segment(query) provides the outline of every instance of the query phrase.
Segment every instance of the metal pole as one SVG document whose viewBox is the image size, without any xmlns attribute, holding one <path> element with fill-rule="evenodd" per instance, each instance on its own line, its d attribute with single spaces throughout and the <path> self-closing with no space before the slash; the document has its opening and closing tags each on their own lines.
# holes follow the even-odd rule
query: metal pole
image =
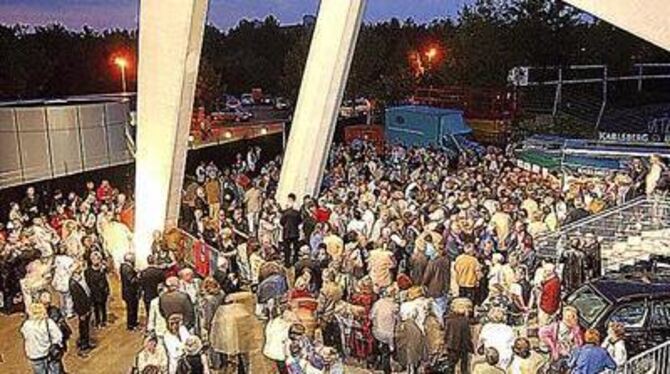
<svg viewBox="0 0 670 374">
<path fill-rule="evenodd" d="M 125 66 L 123 65 L 122 64 L 121 69 L 122 85 L 122 89 L 123 93 L 126 93 L 127 91 L 126 81 L 125 70 Z"/>
<path fill-rule="evenodd" d="M 642 80 L 644 66 L 642 65 L 638 65 L 638 88 L 637 86 L 638 92 L 640 92 L 642 91 L 643 79 Z"/>
<path fill-rule="evenodd" d="M 608 88 L 608 70 L 606 65 L 603 69 L 603 80 L 602 101 L 600 111 L 598 115 L 595 127 L 596 132 L 599 129 L 605 110 L 607 104 Z"/>
<path fill-rule="evenodd" d="M 558 73 L 558 80 L 556 89 L 553 110 L 552 116 L 553 114 L 554 118 L 557 114 L 558 108 L 558 106 L 561 100 L 562 78 L 562 68 L 559 68 Z"/>
</svg>

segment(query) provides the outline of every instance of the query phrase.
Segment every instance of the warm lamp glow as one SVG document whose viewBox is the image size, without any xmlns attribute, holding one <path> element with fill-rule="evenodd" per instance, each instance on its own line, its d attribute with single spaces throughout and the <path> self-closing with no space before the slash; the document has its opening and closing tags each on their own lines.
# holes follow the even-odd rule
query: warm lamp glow
<svg viewBox="0 0 670 374">
<path fill-rule="evenodd" d="M 121 57 L 117 57 L 114 59 L 114 63 L 122 69 L 127 67 L 128 63 L 128 62 L 125 58 Z"/>
<path fill-rule="evenodd" d="M 263 135 L 267 135 L 268 131 L 268 129 L 264 127 L 264 128 L 261 129 L 261 134 Z"/>
<path fill-rule="evenodd" d="M 232 138 L 232 133 L 230 131 L 226 131 L 224 134 L 225 138 L 229 139 Z"/>
<path fill-rule="evenodd" d="M 428 56 L 429 61 L 432 61 L 437 55 L 437 49 L 433 47 L 434 48 L 430 48 L 426 53 L 427 58 Z"/>
</svg>

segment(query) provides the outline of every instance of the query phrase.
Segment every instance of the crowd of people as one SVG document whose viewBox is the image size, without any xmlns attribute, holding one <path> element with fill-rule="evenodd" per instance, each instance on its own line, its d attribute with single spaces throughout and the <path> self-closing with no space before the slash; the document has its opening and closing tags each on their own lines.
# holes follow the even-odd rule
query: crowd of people
<svg viewBox="0 0 670 374">
<path fill-rule="evenodd" d="M 184 186 L 179 226 L 207 249 L 196 262 L 183 253 L 186 234 L 174 230 L 156 233 L 146 267 L 138 270 L 127 231 L 120 228 L 130 201 L 104 180 L 98 187 L 89 182 L 85 195 L 55 193 L 48 203 L 37 200 L 34 189 L 29 188 L 23 201 L 12 206 L 8 223 L 0 230 L 3 302 L 25 305 L 28 318 L 22 327 L 27 355 L 36 373 L 62 373 L 61 357 L 71 334 L 68 317 L 76 315 L 79 324 L 78 353 L 85 356 L 94 347 L 88 336 L 88 326 L 105 329 L 111 276 L 120 276 L 128 330 L 145 332 L 144 345 L 132 364 L 137 373 L 342 373 L 346 364 L 385 372 L 420 373 L 590 373 L 613 372 L 627 360 L 623 324 L 612 320 L 605 337 L 598 330 L 581 330 L 578 310 L 562 302 L 564 295 L 602 273 L 599 244 L 592 234 L 573 240 L 556 257 L 542 258 L 534 247 L 536 237 L 642 194 L 668 188 L 664 163 L 656 158 L 648 165 L 636 160 L 629 169 L 597 179 L 578 180 L 566 186 L 565 178 L 519 169 L 512 155 L 492 147 L 480 156 L 465 154 L 455 160 L 439 149 L 386 146 L 381 150 L 363 142 L 333 145 L 319 196 L 286 196 L 281 203 L 274 199 L 282 158 L 264 161 L 259 148 L 252 148 L 230 165 L 200 164 Z M 59 303 L 51 303 L 52 295 L 59 295 Z M 138 318 L 141 303 L 146 318 Z M 22 279 L 18 286 L 11 279 Z"/>
</svg>

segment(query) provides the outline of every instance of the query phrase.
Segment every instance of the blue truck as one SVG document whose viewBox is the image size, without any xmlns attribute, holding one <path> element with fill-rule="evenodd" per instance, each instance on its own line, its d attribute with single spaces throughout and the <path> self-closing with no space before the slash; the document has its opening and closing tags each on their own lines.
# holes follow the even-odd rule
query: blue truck
<svg viewBox="0 0 670 374">
<path fill-rule="evenodd" d="M 386 140 L 392 144 L 402 144 L 406 146 L 431 146 L 443 148 L 457 154 L 468 149 L 479 152 L 479 145 L 469 140 L 472 130 L 465 122 L 462 111 L 458 110 L 415 105 L 407 105 L 405 106 L 391 107 L 386 109 L 385 118 L 385 132 Z"/>
</svg>

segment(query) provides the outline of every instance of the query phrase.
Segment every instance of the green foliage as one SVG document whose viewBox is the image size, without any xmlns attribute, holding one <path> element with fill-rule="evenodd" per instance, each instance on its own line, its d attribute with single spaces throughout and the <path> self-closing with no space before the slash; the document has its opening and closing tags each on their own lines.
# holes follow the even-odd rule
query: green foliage
<svg viewBox="0 0 670 374">
<path fill-rule="evenodd" d="M 420 85 L 504 86 L 509 69 L 520 65 L 609 64 L 613 71 L 627 71 L 633 63 L 643 61 L 670 61 L 668 53 L 604 22 L 597 21 L 554 0 L 476 0 L 473 4 L 464 6 L 456 17 L 436 20 L 427 24 L 418 24 L 410 18 L 403 21 L 396 19 L 365 25 L 361 29 L 346 91 L 348 98 L 363 96 L 374 98 L 383 104 L 404 100 Z M 78 31 L 68 30 L 57 23 L 30 29 L 24 26 L 0 26 L 0 99 L 27 98 L 120 91 L 120 71 L 112 63 L 114 55 L 121 53 L 129 57 L 128 88 L 134 91 L 138 32 L 121 30 L 95 31 L 86 27 Z M 276 18 L 270 16 L 262 20 L 244 20 L 226 32 L 211 25 L 206 26 L 196 97 L 198 105 L 211 106 L 225 93 L 238 95 L 260 87 L 267 93 L 286 96 L 295 100 L 298 92 L 313 30 L 308 25 L 282 26 Z M 427 49 L 436 45 L 441 52 L 434 62 L 426 63 L 424 55 Z M 423 59 L 424 74 L 418 74 L 412 59 L 415 55 Z"/>
</svg>

